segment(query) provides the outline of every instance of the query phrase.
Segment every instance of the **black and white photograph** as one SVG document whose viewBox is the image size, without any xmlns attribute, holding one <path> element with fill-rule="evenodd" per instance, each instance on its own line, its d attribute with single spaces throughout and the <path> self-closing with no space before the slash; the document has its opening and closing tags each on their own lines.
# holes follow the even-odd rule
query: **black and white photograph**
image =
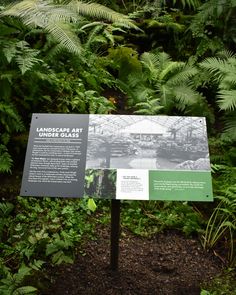
<svg viewBox="0 0 236 295">
<path fill-rule="evenodd" d="M 90 115 L 89 124 L 86 169 L 138 169 L 161 170 L 210 170 L 209 155 L 206 128 L 205 119 L 200 117 L 157 116 L 127 115 Z"/>
</svg>

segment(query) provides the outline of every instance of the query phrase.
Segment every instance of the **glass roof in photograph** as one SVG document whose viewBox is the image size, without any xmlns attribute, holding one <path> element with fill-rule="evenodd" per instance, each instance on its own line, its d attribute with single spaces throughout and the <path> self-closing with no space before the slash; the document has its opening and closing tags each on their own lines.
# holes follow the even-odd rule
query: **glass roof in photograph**
<svg viewBox="0 0 236 295">
<path fill-rule="evenodd" d="M 157 129 L 160 130 L 160 125 L 168 132 L 177 131 L 181 133 L 186 133 L 187 130 L 190 130 L 197 134 L 197 133 L 201 133 L 205 130 L 204 126 L 204 122 L 203 118 L 199 117 L 190 117 L 168 116 L 153 116 L 131 115 L 90 115 L 90 122 L 89 124 L 91 128 L 96 126 L 105 133 L 107 131 L 112 132 L 112 131 L 121 133 L 131 129 L 135 130 L 136 126 L 143 126 L 142 130 L 147 129 L 149 125 L 153 127 L 156 124 Z M 144 128 L 146 124 L 147 128 Z"/>
</svg>

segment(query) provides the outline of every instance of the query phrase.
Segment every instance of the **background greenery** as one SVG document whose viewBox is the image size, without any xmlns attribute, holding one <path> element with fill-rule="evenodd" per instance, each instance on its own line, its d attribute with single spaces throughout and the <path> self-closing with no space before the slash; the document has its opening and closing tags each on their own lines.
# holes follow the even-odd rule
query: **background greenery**
<svg viewBox="0 0 236 295">
<path fill-rule="evenodd" d="M 30 119 L 33 112 L 155 114 L 203 116 L 207 119 L 215 201 L 212 206 L 192 203 L 124 202 L 122 222 L 137 234 L 148 235 L 166 228 L 177 228 L 188 234 L 198 234 L 205 249 L 213 248 L 220 252 L 226 262 L 233 268 L 236 262 L 235 238 L 236 216 L 236 146 L 236 0 L 230 0 L 166 0 L 134 1 L 102 0 L 91 3 L 78 1 L 48 0 L 26 0 L 17 2 L 5 0 L 0 5 L 0 178 L 22 170 Z M 91 234 L 96 220 L 91 213 L 95 208 L 94 204 L 86 200 L 26 199 L 1 194 L 0 213 L 0 243 L 1 255 L 0 286 L 1 294 L 34 294 L 37 286 L 29 286 L 24 283 L 26 277 L 43 268 L 48 261 L 54 264 L 73 261 L 73 248 L 83 240 L 84 235 Z M 108 217 L 108 202 L 99 200 L 98 207 L 105 223 Z M 223 294 L 213 288 L 212 294 Z"/>
</svg>

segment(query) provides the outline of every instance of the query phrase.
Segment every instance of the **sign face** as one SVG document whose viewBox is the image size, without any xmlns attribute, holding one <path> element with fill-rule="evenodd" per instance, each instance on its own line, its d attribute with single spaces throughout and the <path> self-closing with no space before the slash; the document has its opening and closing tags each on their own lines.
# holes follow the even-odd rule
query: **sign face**
<svg viewBox="0 0 236 295">
<path fill-rule="evenodd" d="M 21 190 L 20 194 L 26 196 L 50 196 L 75 197 L 84 193 L 84 182 L 86 159 L 88 129 L 89 115 L 72 115 L 56 114 L 52 115 L 48 114 L 33 114 L 32 119 L 27 149 Z"/>
<path fill-rule="evenodd" d="M 85 195 L 95 197 L 134 200 L 171 200 L 212 201 L 213 197 L 206 127 L 205 119 L 201 117 L 118 115 L 35 114 L 33 114 L 27 150 L 21 191 L 21 195 L 32 196 L 48 196 L 81 197 Z"/>
</svg>

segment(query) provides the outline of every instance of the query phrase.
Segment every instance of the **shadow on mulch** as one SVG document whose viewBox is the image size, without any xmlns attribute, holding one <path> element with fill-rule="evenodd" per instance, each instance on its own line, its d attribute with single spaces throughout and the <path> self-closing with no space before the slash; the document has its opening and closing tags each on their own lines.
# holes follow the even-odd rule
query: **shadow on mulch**
<svg viewBox="0 0 236 295">
<path fill-rule="evenodd" d="M 200 284 L 209 280 L 222 271 L 221 262 L 214 256 L 210 253 L 205 252 L 202 248 L 199 240 L 184 237 L 181 233 L 174 231 L 169 231 L 157 235 L 150 239 L 137 237 L 126 231 L 121 234 L 120 245 L 119 271 L 113 273 L 109 267 L 109 257 L 110 253 L 109 244 L 110 241 L 109 230 L 105 228 L 101 228 L 97 230 L 98 239 L 95 241 L 88 241 L 84 249 L 86 256 L 78 256 L 74 264 L 55 267 L 50 270 L 49 274 L 53 279 L 52 285 L 40 295 L 64 295 L 68 294 L 73 295 L 150 295 L 158 294 L 163 295 L 200 295 Z"/>
</svg>

